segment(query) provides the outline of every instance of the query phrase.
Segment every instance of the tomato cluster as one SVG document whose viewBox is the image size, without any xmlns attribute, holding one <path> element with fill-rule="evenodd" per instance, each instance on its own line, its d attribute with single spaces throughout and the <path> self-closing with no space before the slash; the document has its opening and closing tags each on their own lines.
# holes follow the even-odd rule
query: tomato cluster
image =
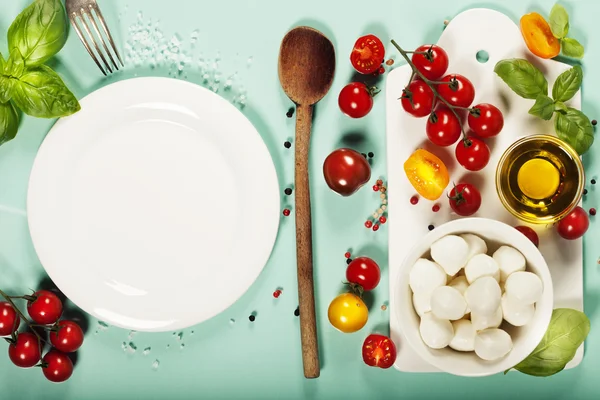
<svg viewBox="0 0 600 400">
<path fill-rule="evenodd" d="M 46 290 L 40 290 L 29 296 L 21 296 L 27 300 L 27 312 L 35 325 L 40 326 L 49 332 L 49 341 L 53 348 L 42 357 L 41 337 L 32 332 L 17 332 L 22 320 L 19 312 L 9 302 L 0 302 L 0 336 L 11 336 L 5 339 L 9 342 L 8 354 L 11 361 L 17 366 L 23 368 L 29 368 L 38 365 L 42 367 L 43 374 L 48 380 L 56 383 L 65 381 L 70 378 L 73 372 L 73 364 L 67 354 L 77 351 L 83 343 L 84 337 L 83 329 L 75 322 L 70 320 L 60 320 L 63 312 L 63 303 L 53 292 Z M 30 321 L 24 320 L 28 325 L 30 325 Z"/>
</svg>

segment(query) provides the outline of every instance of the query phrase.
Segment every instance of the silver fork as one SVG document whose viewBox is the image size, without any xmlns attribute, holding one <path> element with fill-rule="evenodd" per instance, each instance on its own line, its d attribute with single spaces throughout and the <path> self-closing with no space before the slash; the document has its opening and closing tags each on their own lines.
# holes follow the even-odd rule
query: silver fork
<svg viewBox="0 0 600 400">
<path fill-rule="evenodd" d="M 66 0 L 66 8 L 68 16 L 72 25 L 84 46 L 102 73 L 106 76 L 107 72 L 112 73 L 113 71 L 104 54 L 98 42 L 100 42 L 109 58 L 115 71 L 120 70 L 98 26 L 97 19 L 116 56 L 123 68 L 124 64 L 119 53 L 101 12 L 96 0 Z M 104 69 L 99 61 L 84 34 L 84 31 L 98 54 L 104 65 Z M 90 23 L 93 28 L 95 36 L 90 28 Z"/>
</svg>

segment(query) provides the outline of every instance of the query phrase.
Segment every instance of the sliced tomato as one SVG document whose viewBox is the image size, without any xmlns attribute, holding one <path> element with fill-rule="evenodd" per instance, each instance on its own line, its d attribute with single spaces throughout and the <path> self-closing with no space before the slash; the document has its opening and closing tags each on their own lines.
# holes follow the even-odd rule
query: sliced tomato
<svg viewBox="0 0 600 400">
<path fill-rule="evenodd" d="M 351 53 L 350 59 L 355 70 L 362 74 L 371 74 L 376 72 L 384 61 L 385 53 L 385 49 L 381 40 L 372 34 L 368 34 L 359 38 L 356 42 Z"/>
<path fill-rule="evenodd" d="M 363 360 L 368 366 L 377 367 L 385 369 L 390 368 L 395 362 L 397 353 L 395 345 L 391 339 L 383 335 L 377 334 L 370 334 L 365 340 L 362 347 L 362 352 Z"/>
</svg>

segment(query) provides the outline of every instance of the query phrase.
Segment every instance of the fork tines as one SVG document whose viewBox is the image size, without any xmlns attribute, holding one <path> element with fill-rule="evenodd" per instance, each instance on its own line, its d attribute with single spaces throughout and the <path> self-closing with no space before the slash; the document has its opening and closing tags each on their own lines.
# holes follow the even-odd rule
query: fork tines
<svg viewBox="0 0 600 400">
<path fill-rule="evenodd" d="M 80 7 L 72 9 L 68 9 L 69 17 L 71 23 L 84 46 L 103 74 L 107 75 L 106 71 L 113 73 L 112 65 L 115 71 L 120 69 L 114 58 L 106 42 L 105 37 L 107 38 L 113 51 L 123 68 L 124 64 L 119 53 L 101 12 L 96 2 L 92 1 Z M 112 64 L 108 62 L 99 44 L 100 42 Z M 88 40 L 90 40 L 96 52 L 102 61 L 102 66 Z M 102 34 L 96 20 L 97 19 L 102 29 Z M 93 30 L 90 29 L 90 23 Z"/>
</svg>

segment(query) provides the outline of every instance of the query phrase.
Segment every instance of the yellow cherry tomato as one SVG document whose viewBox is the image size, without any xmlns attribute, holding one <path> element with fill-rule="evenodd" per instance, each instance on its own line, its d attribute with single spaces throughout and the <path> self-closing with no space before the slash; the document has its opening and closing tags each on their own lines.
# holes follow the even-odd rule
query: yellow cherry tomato
<svg viewBox="0 0 600 400">
<path fill-rule="evenodd" d="M 364 327 L 368 319 L 368 308 L 360 297 L 351 293 L 345 293 L 336 297 L 331 303 L 328 310 L 328 317 L 331 324 L 337 329 L 345 333 L 351 333 L 359 330 Z"/>
<path fill-rule="evenodd" d="M 443 162 L 438 157 L 424 149 L 418 149 L 404 162 L 404 170 L 407 177 L 412 185 L 419 194 L 426 199 L 431 200 L 437 200 L 443 193 L 449 182 L 449 173 L 447 168 Z"/>
</svg>

